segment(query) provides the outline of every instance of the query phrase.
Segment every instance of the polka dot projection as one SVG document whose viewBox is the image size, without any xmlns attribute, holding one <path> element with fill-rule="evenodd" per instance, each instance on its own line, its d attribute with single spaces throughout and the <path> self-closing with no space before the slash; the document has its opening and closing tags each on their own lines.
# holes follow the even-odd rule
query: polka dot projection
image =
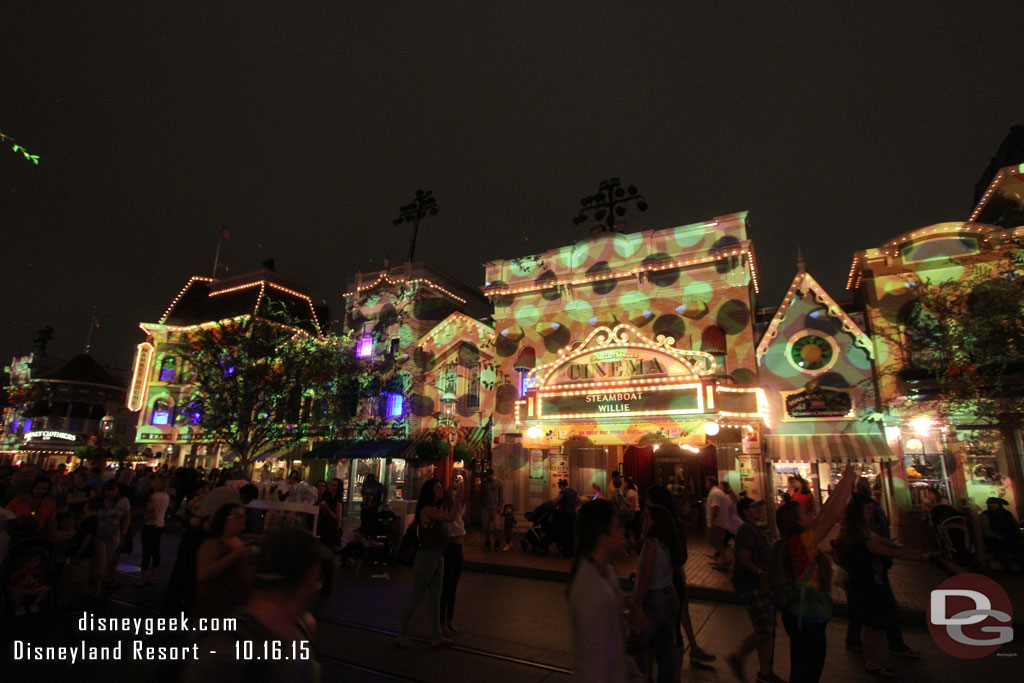
<svg viewBox="0 0 1024 683">
<path fill-rule="evenodd" d="M 527 328 L 534 327 L 540 320 L 540 312 L 537 307 L 532 304 L 524 304 L 516 309 L 514 313 L 515 319 L 523 328 Z"/>
<path fill-rule="evenodd" d="M 550 289 L 546 289 L 541 291 L 542 298 L 548 301 L 554 301 L 561 298 L 561 293 L 557 288 L 552 286 Z M 556 279 L 556 275 L 551 271 L 548 270 L 544 271 L 537 277 L 536 282 L 539 286 L 543 286 L 547 282 L 552 282 Z"/>
<path fill-rule="evenodd" d="M 518 392 L 515 386 L 509 383 L 497 386 L 495 400 L 495 411 L 500 414 L 509 415 L 513 413 L 515 402 L 518 398 Z"/>
<path fill-rule="evenodd" d="M 566 268 L 575 269 L 582 267 L 589 260 L 589 245 L 585 240 L 574 245 L 565 247 L 559 250 L 559 259 Z"/>
<path fill-rule="evenodd" d="M 590 284 L 594 294 L 603 296 L 612 292 L 616 287 L 616 281 L 612 279 L 607 280 L 599 280 Z M 592 275 L 604 273 L 610 270 L 609 264 L 605 261 L 600 261 L 586 270 L 587 275 Z"/>
<path fill-rule="evenodd" d="M 401 323 L 398 336 L 400 345 L 403 349 L 409 347 L 416 343 L 416 336 L 411 326 L 407 323 Z"/>
<path fill-rule="evenodd" d="M 453 312 L 455 309 L 453 305 L 442 297 L 437 297 L 419 296 L 415 301 L 413 309 L 413 316 L 420 321 L 441 321 Z"/>
<path fill-rule="evenodd" d="M 638 233 L 626 234 L 616 233 L 613 238 L 614 249 L 617 255 L 622 258 L 631 258 L 640 249 L 643 244 L 643 233 Z"/>
<path fill-rule="evenodd" d="M 545 349 L 550 353 L 556 353 L 567 345 L 571 340 L 570 329 L 566 326 L 561 326 L 553 330 L 548 334 L 543 336 Z"/>
<path fill-rule="evenodd" d="M 459 346 L 457 354 L 459 363 L 465 367 L 474 367 L 480 363 L 480 351 L 474 344 L 467 342 L 462 342 Z"/>
<path fill-rule="evenodd" d="M 414 394 L 410 396 L 410 408 L 413 415 L 419 417 L 429 417 L 434 413 L 435 407 L 435 402 L 429 397 L 422 394 Z"/>
<path fill-rule="evenodd" d="M 416 366 L 425 372 L 433 370 L 436 364 L 436 357 L 433 352 L 424 350 L 421 348 L 417 348 L 413 354 L 413 360 Z"/>
<path fill-rule="evenodd" d="M 740 256 L 728 256 L 715 262 L 715 269 L 718 273 L 723 274 L 728 273 L 739 265 L 740 260 Z M 739 242 L 735 237 L 727 235 L 715 242 L 712 248 L 714 250 L 720 250 L 724 251 L 737 246 Z"/>
<path fill-rule="evenodd" d="M 704 329 L 701 335 L 701 346 L 700 350 L 712 353 L 725 353 L 727 348 L 725 332 L 718 325 L 711 325 Z"/>
<path fill-rule="evenodd" d="M 727 335 L 736 335 L 743 331 L 747 326 L 750 320 L 750 310 L 747 304 L 743 301 L 737 299 L 733 299 L 724 303 L 719 310 L 717 316 L 717 324 Z"/>
<path fill-rule="evenodd" d="M 705 238 L 707 231 L 703 225 L 690 225 L 686 226 L 682 226 L 672 229 L 672 241 L 680 248 L 687 248 L 694 247 Z"/>
<path fill-rule="evenodd" d="M 736 384 L 742 386 L 758 386 L 758 376 L 752 371 L 745 368 L 741 368 L 734 371 L 731 375 Z"/>
<path fill-rule="evenodd" d="M 675 284 L 679 279 L 681 271 L 677 268 L 669 268 L 671 269 L 660 270 L 649 272 L 647 277 L 653 284 L 659 287 L 669 287 Z M 666 252 L 658 252 L 647 257 L 643 260 L 642 264 L 646 265 L 658 263 L 672 258 Z"/>
<path fill-rule="evenodd" d="M 513 295 L 492 295 L 491 299 L 495 307 L 510 307 L 515 299 Z M 502 280 L 496 280 L 490 283 L 491 286 L 497 288 L 507 286 L 506 282 Z"/>
<path fill-rule="evenodd" d="M 673 337 L 676 341 L 678 346 L 686 332 L 686 325 L 682 318 L 673 314 L 668 314 L 658 317 L 654 322 L 652 330 L 655 335 L 663 335 Z"/>
<path fill-rule="evenodd" d="M 587 322 L 593 317 L 593 309 L 590 303 L 584 300 L 577 299 L 569 302 L 565 306 L 564 310 L 570 317 L 573 320 L 580 323 Z"/>
<path fill-rule="evenodd" d="M 538 259 L 530 257 L 519 259 L 514 259 L 510 261 L 510 269 L 514 276 L 521 277 L 529 276 L 538 269 L 540 263 Z"/>
</svg>

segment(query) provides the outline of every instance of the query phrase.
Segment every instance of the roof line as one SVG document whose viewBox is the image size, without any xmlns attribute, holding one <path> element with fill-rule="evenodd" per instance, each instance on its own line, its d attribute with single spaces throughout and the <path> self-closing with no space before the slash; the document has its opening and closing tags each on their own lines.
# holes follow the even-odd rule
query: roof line
<svg viewBox="0 0 1024 683">
<path fill-rule="evenodd" d="M 874 353 L 870 338 L 865 333 L 813 277 L 809 272 L 803 271 L 797 273 L 773 318 L 757 346 L 756 351 L 756 359 L 760 361 L 778 334 L 778 328 L 784 318 L 798 291 L 811 290 L 815 295 L 815 300 L 826 307 L 826 311 L 830 316 L 840 320 L 844 331 L 853 336 L 856 344 L 864 349 L 870 358 L 874 359 Z"/>
</svg>

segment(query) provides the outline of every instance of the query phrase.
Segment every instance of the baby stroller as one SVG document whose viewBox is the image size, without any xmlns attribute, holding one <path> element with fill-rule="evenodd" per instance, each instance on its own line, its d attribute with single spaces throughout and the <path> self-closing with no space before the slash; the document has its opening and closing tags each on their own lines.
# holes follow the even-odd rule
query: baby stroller
<svg viewBox="0 0 1024 683">
<path fill-rule="evenodd" d="M 549 552 L 550 545 L 557 540 L 557 530 L 555 522 L 556 507 L 552 501 L 543 503 L 531 512 L 527 512 L 524 516 L 531 523 L 531 527 L 525 534 L 521 542 L 522 550 L 526 552 L 533 550 L 545 554 Z"/>
<path fill-rule="evenodd" d="M 387 510 L 382 510 L 377 513 L 373 531 L 367 538 L 366 549 L 366 560 L 376 564 L 392 564 L 394 557 L 392 542 L 392 538 L 397 518 L 394 512 Z"/>
<path fill-rule="evenodd" d="M 943 560 L 962 566 L 971 567 L 975 564 L 975 552 L 976 548 L 974 543 L 971 520 L 952 506 L 947 504 L 941 504 L 933 507 L 930 513 L 930 522 L 935 530 L 936 539 L 940 554 Z"/>
</svg>

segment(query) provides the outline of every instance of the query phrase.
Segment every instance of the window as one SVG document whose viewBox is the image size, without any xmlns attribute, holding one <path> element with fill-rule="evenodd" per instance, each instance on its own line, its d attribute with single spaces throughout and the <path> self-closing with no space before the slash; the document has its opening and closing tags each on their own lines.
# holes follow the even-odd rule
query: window
<svg viewBox="0 0 1024 683">
<path fill-rule="evenodd" d="M 807 334 L 792 341 L 789 352 L 791 361 L 799 368 L 806 371 L 817 371 L 830 367 L 834 359 L 835 351 L 831 342 L 826 338 L 812 334 Z"/>
<path fill-rule="evenodd" d="M 356 353 L 357 358 L 371 358 L 373 354 L 373 337 L 369 334 L 365 334 L 359 338 Z"/>
<path fill-rule="evenodd" d="M 165 355 L 161 362 L 159 374 L 159 381 L 172 382 L 176 381 L 177 373 L 177 359 L 171 355 Z"/>
<path fill-rule="evenodd" d="M 469 368 L 469 377 L 466 398 L 466 408 L 469 410 L 478 410 L 480 407 L 480 365 Z"/>
<path fill-rule="evenodd" d="M 170 424 L 170 417 L 171 407 L 169 401 L 165 398 L 159 398 L 154 401 L 152 410 L 151 425 L 165 426 Z"/>
<path fill-rule="evenodd" d="M 31 431 L 33 422 L 32 418 L 25 418 L 22 429 L 22 431 L 26 433 Z"/>
<path fill-rule="evenodd" d="M 399 352 L 400 346 L 400 342 L 399 338 L 392 338 L 390 344 L 390 353 L 395 356 Z"/>
<path fill-rule="evenodd" d="M 400 419 L 403 415 L 403 404 L 404 402 L 402 394 L 392 393 L 386 393 L 382 395 L 385 404 L 384 415 L 387 419 Z"/>
</svg>

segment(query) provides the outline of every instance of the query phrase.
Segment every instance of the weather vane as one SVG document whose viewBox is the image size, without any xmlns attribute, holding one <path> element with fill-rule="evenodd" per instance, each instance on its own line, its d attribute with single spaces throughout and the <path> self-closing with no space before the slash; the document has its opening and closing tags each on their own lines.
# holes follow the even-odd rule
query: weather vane
<svg viewBox="0 0 1024 683">
<path fill-rule="evenodd" d="M 408 261 L 413 261 L 416 242 L 420 220 L 429 215 L 436 215 L 440 209 L 432 195 L 432 191 L 426 191 L 417 189 L 415 195 L 414 202 L 400 206 L 400 216 L 392 221 L 397 226 L 404 222 L 412 222 L 414 227 Z"/>
<path fill-rule="evenodd" d="M 647 210 L 646 202 L 635 186 L 631 185 L 623 188 L 619 178 L 609 178 L 600 182 L 598 193 L 582 198 L 579 214 L 573 218 L 573 224 L 580 225 L 588 220 L 588 214 L 597 222 L 606 226 L 598 229 L 605 231 L 612 231 L 615 227 L 615 218 L 624 216 L 629 203 L 634 202 L 637 209 L 642 212 Z"/>
</svg>

